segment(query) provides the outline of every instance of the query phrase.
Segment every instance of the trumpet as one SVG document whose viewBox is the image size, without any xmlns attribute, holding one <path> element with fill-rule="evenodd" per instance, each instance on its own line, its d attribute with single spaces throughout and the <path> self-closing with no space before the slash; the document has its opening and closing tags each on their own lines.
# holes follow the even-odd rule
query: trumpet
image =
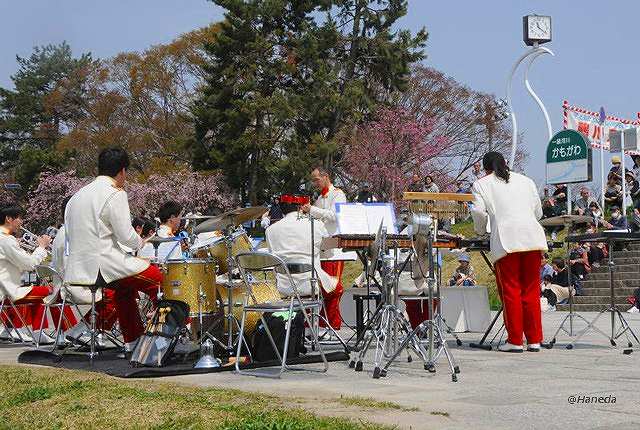
<svg viewBox="0 0 640 430">
<path fill-rule="evenodd" d="M 21 247 L 27 251 L 32 252 L 40 246 L 38 242 L 38 238 L 39 236 L 25 228 L 21 226 L 20 228 L 23 233 L 20 239 L 19 243 Z"/>
</svg>

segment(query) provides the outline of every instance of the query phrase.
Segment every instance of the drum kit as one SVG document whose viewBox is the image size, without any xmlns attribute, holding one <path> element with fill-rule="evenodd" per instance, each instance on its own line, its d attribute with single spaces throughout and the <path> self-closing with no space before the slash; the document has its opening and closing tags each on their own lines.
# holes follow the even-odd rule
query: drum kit
<svg viewBox="0 0 640 430">
<path fill-rule="evenodd" d="M 187 234 L 183 236 L 166 238 L 153 237 L 147 241 L 152 244 L 155 250 L 155 255 L 151 260 L 160 267 L 163 277 L 160 294 L 166 299 L 183 301 L 189 305 L 192 320 L 191 331 L 191 340 L 199 341 L 201 352 L 203 356 L 195 367 L 219 367 L 219 361 L 211 358 L 214 349 L 230 355 L 234 352 L 240 327 L 239 320 L 241 316 L 245 290 L 244 283 L 237 277 L 234 257 L 240 253 L 253 250 L 252 242 L 241 224 L 258 219 L 268 208 L 257 206 L 237 209 L 215 216 L 190 215 L 183 217 L 188 223 Z M 260 299 L 269 299 L 280 300 L 279 292 L 268 283 L 256 281 L 253 291 L 261 294 Z M 159 257 L 159 248 L 170 242 L 181 248 L 181 258 L 174 258 L 175 252 L 169 252 L 165 260 Z M 256 328 L 258 316 L 255 321 L 247 321 L 245 331 L 249 332 Z"/>
</svg>

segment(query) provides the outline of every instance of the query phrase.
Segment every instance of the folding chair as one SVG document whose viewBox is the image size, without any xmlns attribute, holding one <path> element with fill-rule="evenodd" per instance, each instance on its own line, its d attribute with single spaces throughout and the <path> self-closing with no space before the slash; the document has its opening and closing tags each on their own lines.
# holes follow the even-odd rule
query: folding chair
<svg viewBox="0 0 640 430">
<path fill-rule="evenodd" d="M 34 299 L 32 300 L 26 299 L 13 300 L 2 283 L 0 281 L 0 297 L 2 297 L 0 304 L 0 320 L 4 316 L 5 323 L 1 322 L 9 334 L 11 339 L 15 342 L 15 340 L 11 334 L 11 329 L 15 332 L 22 343 L 27 343 L 13 323 L 10 314 L 6 309 L 11 309 L 21 322 L 22 326 L 26 328 L 32 340 L 30 342 L 35 344 L 36 347 L 39 347 L 38 341 L 35 336 L 31 327 L 27 324 L 22 315 L 18 310 L 19 307 L 34 304 L 41 304 L 43 303 L 42 299 Z"/>
<path fill-rule="evenodd" d="M 52 308 L 60 308 L 60 314 L 57 323 L 54 320 L 54 343 L 51 352 L 54 352 L 59 346 L 61 335 L 63 318 L 69 326 L 73 325 L 68 319 L 64 312 L 66 306 L 72 306 L 81 318 L 82 314 L 77 303 L 71 299 L 71 295 L 65 283 L 61 274 L 51 267 L 46 265 L 38 265 L 35 269 L 37 275 L 40 280 L 47 281 L 54 286 L 54 290 L 52 294 L 54 298 L 51 303 L 45 303 L 46 309 L 42 316 L 40 327 L 43 326 L 44 320 Z M 40 341 L 40 336 L 38 336 L 38 344 Z M 81 319 L 78 323 L 82 323 Z"/>
<path fill-rule="evenodd" d="M 238 342 L 235 367 L 237 373 L 247 375 L 274 378 L 280 378 L 284 370 L 306 370 L 301 368 L 288 365 L 286 361 L 288 352 L 291 329 L 294 312 L 302 312 L 307 325 L 311 330 L 311 335 L 314 342 L 318 346 L 318 350 L 324 365 L 323 370 L 305 369 L 310 371 L 324 372 L 328 371 L 328 362 L 318 338 L 318 334 L 314 329 L 306 311 L 319 311 L 321 304 L 319 300 L 303 300 L 300 296 L 297 286 L 288 269 L 286 262 L 272 253 L 256 251 L 238 254 L 235 259 L 241 275 L 246 285 L 246 290 L 240 330 L 240 337 Z M 273 349 L 280 362 L 279 373 L 274 373 L 258 371 L 244 371 L 240 369 L 240 360 L 241 348 L 244 337 L 244 332 L 246 317 L 248 312 L 258 312 L 264 328 Z M 251 280 L 253 274 L 259 272 L 272 272 L 274 280 L 277 273 L 286 276 L 292 287 L 293 293 L 288 299 L 272 302 L 259 303 L 253 291 Z M 264 312 L 288 312 L 284 345 L 282 354 L 278 349 L 264 317 Z"/>
</svg>

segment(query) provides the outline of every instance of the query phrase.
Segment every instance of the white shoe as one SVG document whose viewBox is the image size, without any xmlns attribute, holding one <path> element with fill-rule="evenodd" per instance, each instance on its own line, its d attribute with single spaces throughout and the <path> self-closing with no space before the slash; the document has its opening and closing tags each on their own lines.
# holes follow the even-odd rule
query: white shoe
<svg viewBox="0 0 640 430">
<path fill-rule="evenodd" d="M 499 345 L 498 350 L 502 352 L 518 353 L 522 353 L 523 351 L 523 346 L 521 345 L 514 345 L 507 342 L 503 344 Z"/>
<path fill-rule="evenodd" d="M 12 335 L 13 339 L 17 341 L 28 342 L 33 342 L 30 331 L 27 327 L 21 327 L 12 331 Z"/>
<path fill-rule="evenodd" d="M 133 352 L 133 351 L 137 345 L 137 344 L 140 339 L 141 338 L 138 338 L 133 341 L 129 342 L 126 342 L 124 346 L 125 350 L 125 352 Z"/>
<path fill-rule="evenodd" d="M 539 352 L 541 351 L 541 347 L 540 343 L 535 343 L 531 344 L 528 344 L 527 351 L 532 352 Z"/>
<path fill-rule="evenodd" d="M 52 345 L 55 341 L 55 339 L 50 336 L 43 330 L 37 330 L 35 331 L 34 332 L 34 337 L 36 342 L 39 342 L 40 345 Z"/>
</svg>

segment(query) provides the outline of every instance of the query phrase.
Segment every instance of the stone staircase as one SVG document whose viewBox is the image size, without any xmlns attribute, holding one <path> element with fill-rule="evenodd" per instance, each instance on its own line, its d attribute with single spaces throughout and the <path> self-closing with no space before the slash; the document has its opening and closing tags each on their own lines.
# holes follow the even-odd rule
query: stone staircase
<svg viewBox="0 0 640 430">
<path fill-rule="evenodd" d="M 614 252 L 615 269 L 614 274 L 614 282 L 615 302 L 623 312 L 627 310 L 632 306 L 627 302 L 627 297 L 633 295 L 633 291 L 640 286 L 640 244 L 631 244 L 628 251 L 620 251 Z M 575 312 L 600 311 L 608 306 L 611 302 L 610 293 L 609 272 L 606 259 L 598 269 L 594 267 L 583 283 L 583 295 L 574 297 L 574 308 Z M 568 311 L 570 307 L 566 304 L 555 307 L 559 311 Z"/>
</svg>

